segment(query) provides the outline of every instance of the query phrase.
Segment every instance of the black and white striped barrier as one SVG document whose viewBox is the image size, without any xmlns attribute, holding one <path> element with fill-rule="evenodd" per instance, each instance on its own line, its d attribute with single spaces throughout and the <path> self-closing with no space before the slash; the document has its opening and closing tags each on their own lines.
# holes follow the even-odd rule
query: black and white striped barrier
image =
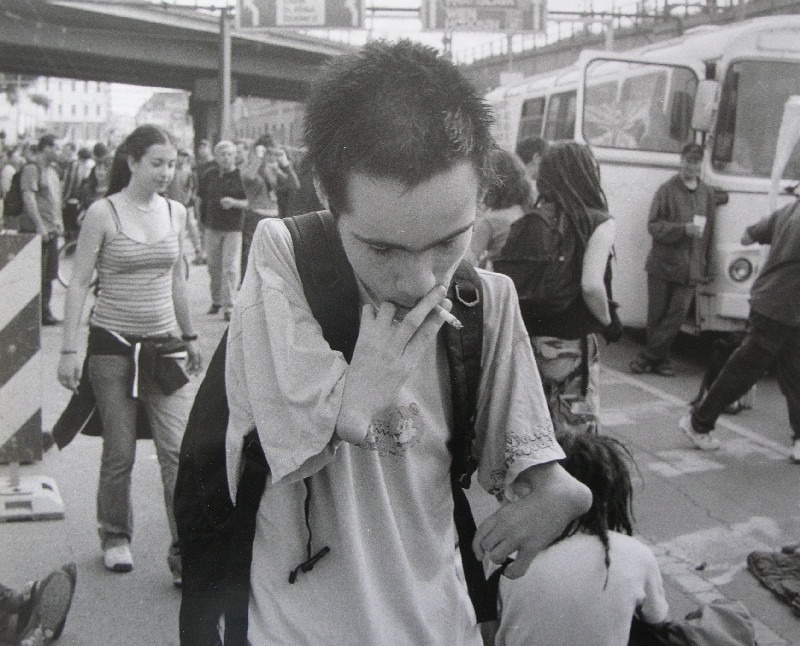
<svg viewBox="0 0 800 646">
<path fill-rule="evenodd" d="M 0 521 L 63 518 L 63 505 L 55 482 L 50 478 L 39 476 L 19 476 L 18 463 L 31 463 L 42 459 L 42 357 L 40 336 L 41 314 L 40 294 L 41 244 L 38 236 L 5 232 L 0 234 L 0 464 L 9 464 L 10 475 L 0 481 Z"/>
</svg>

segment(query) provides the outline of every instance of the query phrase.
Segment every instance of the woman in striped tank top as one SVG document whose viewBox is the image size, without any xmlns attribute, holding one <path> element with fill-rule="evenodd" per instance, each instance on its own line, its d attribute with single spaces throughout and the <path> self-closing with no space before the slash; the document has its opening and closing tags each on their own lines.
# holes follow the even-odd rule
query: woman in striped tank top
<svg viewBox="0 0 800 646">
<path fill-rule="evenodd" d="M 79 326 L 95 269 L 100 280 L 89 323 L 88 358 L 85 364 L 103 427 L 103 446 L 97 497 L 97 515 L 105 568 L 117 572 L 128 572 L 134 567 L 130 547 L 133 530 L 131 480 L 137 435 L 137 409 L 146 413 L 160 464 L 168 522 L 172 538 L 168 559 L 175 585 L 180 585 L 180 558 L 172 504 L 180 444 L 192 401 L 184 372 L 195 373 L 202 369 L 202 360 L 190 313 L 182 262 L 182 228 L 186 218 L 185 206 L 161 196 L 175 173 L 176 149 L 169 134 L 157 126 L 145 125 L 134 130 L 116 152 L 112 163 L 107 197 L 93 203 L 87 211 L 78 239 L 73 272 L 66 300 L 63 343 L 57 377 L 62 385 L 76 392 L 82 373 L 77 354 Z"/>
</svg>

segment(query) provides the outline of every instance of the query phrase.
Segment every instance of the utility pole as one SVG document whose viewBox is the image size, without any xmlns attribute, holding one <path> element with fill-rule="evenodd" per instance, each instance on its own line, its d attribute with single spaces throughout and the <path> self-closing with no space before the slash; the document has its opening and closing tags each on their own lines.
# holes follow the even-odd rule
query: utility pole
<svg viewBox="0 0 800 646">
<path fill-rule="evenodd" d="M 219 136 L 220 140 L 231 138 L 231 105 L 232 101 L 231 92 L 231 69 L 232 65 L 231 26 L 232 15 L 229 7 L 223 7 L 220 11 L 220 64 L 219 75 L 220 97 L 220 131 Z"/>
</svg>

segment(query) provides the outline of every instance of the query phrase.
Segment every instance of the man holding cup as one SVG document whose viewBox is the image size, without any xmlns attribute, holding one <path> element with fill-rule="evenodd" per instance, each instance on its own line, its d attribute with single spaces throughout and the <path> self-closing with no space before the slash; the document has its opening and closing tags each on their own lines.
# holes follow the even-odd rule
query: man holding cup
<svg viewBox="0 0 800 646">
<path fill-rule="evenodd" d="M 707 281 L 708 257 L 714 221 L 715 205 L 713 189 L 699 178 L 704 147 L 696 143 L 689 143 L 681 150 L 681 165 L 678 173 L 658 188 L 652 203 L 648 220 L 648 230 L 653 239 L 653 244 L 645 266 L 648 277 L 648 302 L 647 345 L 643 352 L 629 364 L 634 374 L 653 373 L 665 376 L 675 376 L 669 361 L 669 350 L 685 319 L 694 296 L 696 285 Z"/>
</svg>

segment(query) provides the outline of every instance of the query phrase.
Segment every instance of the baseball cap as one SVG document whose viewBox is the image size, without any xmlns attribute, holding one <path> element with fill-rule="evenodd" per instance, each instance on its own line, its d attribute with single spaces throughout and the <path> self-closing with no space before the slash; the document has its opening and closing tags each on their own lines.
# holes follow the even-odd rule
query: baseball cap
<svg viewBox="0 0 800 646">
<path fill-rule="evenodd" d="M 700 144 L 694 143 L 689 143 L 684 146 L 681 151 L 681 157 L 686 159 L 690 161 L 701 161 L 703 157 L 704 149 Z"/>
</svg>

